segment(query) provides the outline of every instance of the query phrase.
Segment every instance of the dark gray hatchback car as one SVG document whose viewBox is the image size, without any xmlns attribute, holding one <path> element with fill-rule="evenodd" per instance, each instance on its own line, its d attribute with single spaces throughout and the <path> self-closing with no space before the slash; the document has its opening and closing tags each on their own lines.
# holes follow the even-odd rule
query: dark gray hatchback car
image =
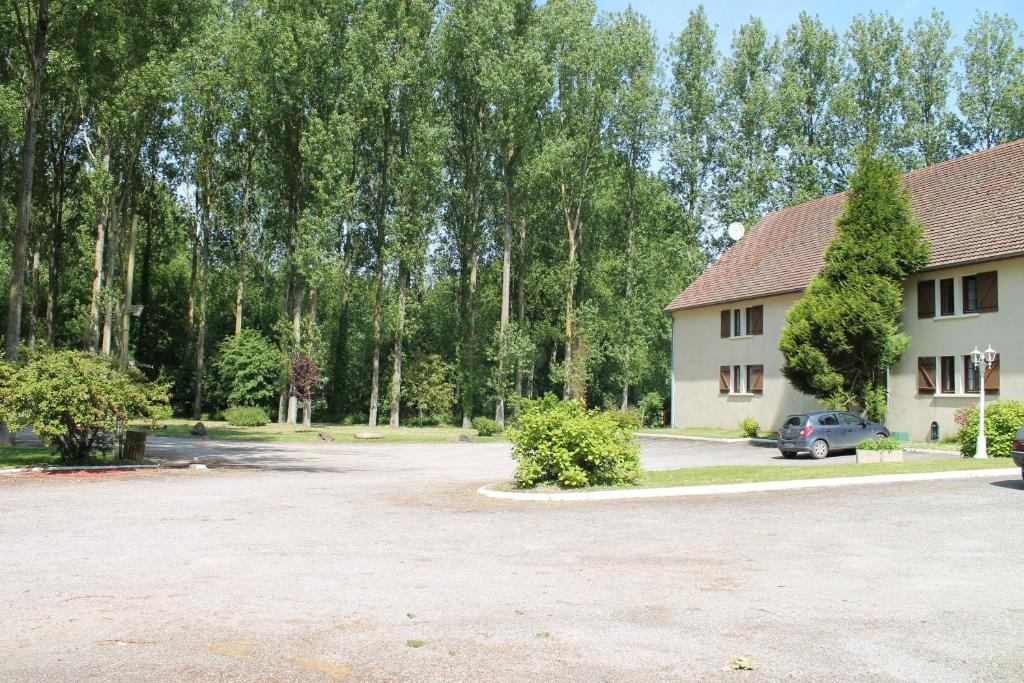
<svg viewBox="0 0 1024 683">
<path fill-rule="evenodd" d="M 1022 476 L 1024 476 L 1024 426 L 1022 426 L 1015 435 L 1011 445 L 1011 456 L 1016 465 L 1020 466 L 1022 469 Z"/>
<path fill-rule="evenodd" d="M 852 413 L 840 411 L 819 411 L 807 413 L 795 414 L 788 417 L 779 431 L 778 446 L 784 457 L 795 457 L 797 453 L 807 452 L 815 459 L 825 458 L 831 451 L 855 449 L 860 442 L 867 438 L 882 438 L 891 436 L 888 430 L 884 425 L 866 420 Z"/>
</svg>

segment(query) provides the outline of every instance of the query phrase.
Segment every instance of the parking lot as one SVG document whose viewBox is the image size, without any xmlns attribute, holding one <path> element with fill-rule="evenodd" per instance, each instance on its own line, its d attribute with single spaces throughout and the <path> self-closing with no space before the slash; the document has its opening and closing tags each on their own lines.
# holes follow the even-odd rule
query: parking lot
<svg viewBox="0 0 1024 683">
<path fill-rule="evenodd" d="M 322 446 L 155 441 L 151 453 L 170 459 L 207 461 L 212 468 L 105 475 L 35 475 L 0 477 L 0 571 L 0 630 L 6 637 L 0 680 L 579 680 L 1021 680 L 1024 670 L 1017 634 L 1024 615 L 1023 553 L 1015 523 L 1024 499 L 1020 481 L 1003 478 L 614 503 L 521 503 L 484 499 L 474 492 L 479 485 L 508 477 L 513 467 L 505 444 Z M 659 467 L 711 458 L 761 457 L 748 448 L 660 441 L 643 445 L 646 467 Z M 754 671 L 724 671 L 734 657 L 746 657 Z"/>
</svg>

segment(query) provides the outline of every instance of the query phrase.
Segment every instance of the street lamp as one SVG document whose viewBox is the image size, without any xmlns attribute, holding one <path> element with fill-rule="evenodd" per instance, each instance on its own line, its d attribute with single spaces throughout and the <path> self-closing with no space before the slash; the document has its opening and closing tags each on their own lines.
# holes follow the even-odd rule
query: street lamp
<svg viewBox="0 0 1024 683">
<path fill-rule="evenodd" d="M 976 444 L 976 458 L 988 458 L 985 430 L 985 371 L 995 363 L 997 352 L 990 346 L 983 352 L 978 350 L 977 345 L 970 355 L 972 362 L 978 373 L 979 403 L 979 429 Z"/>
</svg>

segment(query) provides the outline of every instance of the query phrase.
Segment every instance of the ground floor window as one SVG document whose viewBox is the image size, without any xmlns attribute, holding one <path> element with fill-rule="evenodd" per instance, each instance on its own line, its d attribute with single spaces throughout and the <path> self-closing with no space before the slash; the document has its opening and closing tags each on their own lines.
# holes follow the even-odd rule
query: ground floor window
<svg viewBox="0 0 1024 683">
<path fill-rule="evenodd" d="M 758 395 L 763 393 L 764 368 L 763 364 L 751 364 L 747 365 L 721 366 L 719 370 L 719 394 L 744 395 L 754 394 Z"/>
</svg>

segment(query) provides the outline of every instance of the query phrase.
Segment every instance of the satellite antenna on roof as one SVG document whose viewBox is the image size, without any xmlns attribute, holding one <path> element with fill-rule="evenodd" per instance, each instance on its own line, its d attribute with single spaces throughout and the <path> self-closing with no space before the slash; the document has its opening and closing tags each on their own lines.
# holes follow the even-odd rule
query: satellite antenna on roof
<svg viewBox="0 0 1024 683">
<path fill-rule="evenodd" d="M 732 222 L 727 229 L 727 233 L 732 240 L 738 241 L 745 235 L 745 228 L 743 224 L 739 222 Z"/>
</svg>

